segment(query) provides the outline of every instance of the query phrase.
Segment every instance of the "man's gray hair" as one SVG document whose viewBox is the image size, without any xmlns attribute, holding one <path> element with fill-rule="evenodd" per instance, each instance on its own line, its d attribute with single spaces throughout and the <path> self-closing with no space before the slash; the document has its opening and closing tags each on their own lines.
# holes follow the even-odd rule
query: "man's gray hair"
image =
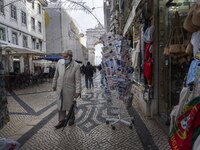
<svg viewBox="0 0 200 150">
<path fill-rule="evenodd" d="M 63 53 L 67 54 L 71 57 L 73 57 L 73 53 L 72 50 L 64 50 Z"/>
</svg>

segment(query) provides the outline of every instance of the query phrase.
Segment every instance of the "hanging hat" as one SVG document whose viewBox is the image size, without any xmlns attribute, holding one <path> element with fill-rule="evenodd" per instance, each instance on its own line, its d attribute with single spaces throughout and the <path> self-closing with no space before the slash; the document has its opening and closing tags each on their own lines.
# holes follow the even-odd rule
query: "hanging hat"
<svg viewBox="0 0 200 150">
<path fill-rule="evenodd" d="M 189 11 L 187 16 L 185 20 L 184 19 L 184 24 L 183 25 L 184 29 L 188 31 L 189 32 L 193 33 L 194 32 L 198 32 L 196 31 L 200 30 L 200 27 L 199 26 L 195 26 L 192 21 L 193 14 L 194 10 L 194 7 L 192 7 Z"/>
<path fill-rule="evenodd" d="M 193 11 L 192 23 L 197 26 L 200 26 L 200 4 L 196 4 Z"/>
</svg>

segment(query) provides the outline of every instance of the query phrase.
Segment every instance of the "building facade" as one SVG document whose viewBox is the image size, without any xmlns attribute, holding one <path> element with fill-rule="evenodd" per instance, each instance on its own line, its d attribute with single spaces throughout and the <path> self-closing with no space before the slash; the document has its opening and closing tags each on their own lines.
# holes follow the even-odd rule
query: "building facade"
<svg viewBox="0 0 200 150">
<path fill-rule="evenodd" d="M 43 8 L 47 6 L 47 0 L 36 0 L 32 2 L 29 2 L 25 0 L 23 1 L 1 0 L 0 3 L 1 8 L 0 13 L 0 40 L 3 50 L 3 61 L 5 72 L 14 72 L 23 73 L 26 66 L 33 73 L 33 67 L 32 60 L 35 54 L 41 54 L 46 52 L 45 25 L 44 14 L 44 10 Z"/>
<path fill-rule="evenodd" d="M 46 31 L 47 49 L 47 53 L 50 54 L 58 54 L 62 53 L 63 50 L 71 49 L 72 50 L 74 55 L 74 59 L 81 61 L 84 63 L 87 61 L 88 57 L 87 51 L 85 47 L 81 44 L 80 39 L 80 35 L 79 30 L 76 26 L 72 19 L 64 8 L 60 5 L 50 4 L 46 10 L 46 16 L 49 23 L 47 24 L 46 25 Z"/>
</svg>

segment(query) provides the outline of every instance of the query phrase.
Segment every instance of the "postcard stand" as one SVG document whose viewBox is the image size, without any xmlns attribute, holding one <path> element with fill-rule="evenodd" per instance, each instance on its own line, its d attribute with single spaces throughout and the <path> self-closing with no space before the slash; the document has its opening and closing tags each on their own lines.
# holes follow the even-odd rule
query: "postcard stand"
<svg viewBox="0 0 200 150">
<path fill-rule="evenodd" d="M 129 48 L 128 44 L 126 40 L 117 35 L 115 37 L 110 33 L 109 33 L 103 37 L 104 46 L 102 49 L 103 61 L 103 65 L 106 72 L 106 74 L 108 85 L 108 90 L 113 90 L 117 91 L 117 96 L 116 96 L 118 101 L 123 100 L 125 100 L 125 98 L 130 92 L 132 82 L 131 82 L 128 69 L 130 66 L 130 60 L 129 62 L 130 55 Z M 120 102 L 119 110 L 118 113 L 117 118 L 106 118 L 106 124 L 112 123 L 111 124 L 111 126 L 114 131 L 115 127 L 115 124 L 120 123 L 120 122 L 124 124 L 129 126 L 131 130 L 134 123 L 134 118 L 132 117 L 122 118 L 122 113 L 123 103 Z"/>
</svg>

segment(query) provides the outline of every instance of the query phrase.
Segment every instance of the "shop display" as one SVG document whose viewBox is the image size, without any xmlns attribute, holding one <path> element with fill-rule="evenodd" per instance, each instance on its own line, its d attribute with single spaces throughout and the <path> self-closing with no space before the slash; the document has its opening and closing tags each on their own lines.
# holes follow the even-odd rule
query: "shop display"
<svg viewBox="0 0 200 150">
<path fill-rule="evenodd" d="M 104 46 L 102 49 L 102 53 L 103 57 L 102 62 L 102 67 L 103 65 L 106 72 L 107 85 L 108 85 L 107 91 L 108 90 L 113 90 L 117 91 L 118 99 L 119 100 L 123 100 L 124 104 L 129 102 L 126 100 L 130 100 L 131 94 L 132 77 L 133 69 L 131 66 L 131 61 L 130 63 L 131 57 L 131 49 L 129 45 L 128 40 L 118 35 L 112 35 L 112 33 L 108 33 L 108 34 L 103 36 L 102 41 L 103 39 Z M 107 119 L 106 121 L 108 122 L 113 121 L 112 126 L 113 128 L 116 121 L 118 121 L 127 124 L 131 129 L 132 127 L 132 122 L 129 123 L 129 122 L 119 117 L 118 119 Z M 129 119 L 134 119 L 130 117 Z M 119 114 L 120 116 L 120 111 Z"/>
<path fill-rule="evenodd" d="M 153 70 L 152 72 L 153 68 L 153 57 L 152 53 L 153 53 L 152 47 L 153 41 L 153 35 L 155 28 L 154 26 L 151 26 L 147 28 L 144 35 L 145 47 L 144 52 L 145 50 L 144 57 L 144 77 L 146 78 L 147 82 L 148 85 L 151 86 L 153 85 L 152 79 L 153 77 L 152 78 Z"/>
<path fill-rule="evenodd" d="M 175 106 L 171 113 L 171 119 L 170 136 L 169 141 L 170 145 L 173 150 L 178 149 L 193 149 L 193 144 L 196 147 L 200 146 L 196 143 L 196 139 L 200 136 L 200 119 L 199 121 L 200 113 L 200 60 L 196 59 L 191 62 L 190 67 L 191 68 L 189 68 L 185 85 L 182 90 L 180 94 L 179 100 L 179 104 Z M 196 45 L 200 44 L 198 43 L 193 42 L 193 47 L 196 47 L 195 43 Z"/>
</svg>

